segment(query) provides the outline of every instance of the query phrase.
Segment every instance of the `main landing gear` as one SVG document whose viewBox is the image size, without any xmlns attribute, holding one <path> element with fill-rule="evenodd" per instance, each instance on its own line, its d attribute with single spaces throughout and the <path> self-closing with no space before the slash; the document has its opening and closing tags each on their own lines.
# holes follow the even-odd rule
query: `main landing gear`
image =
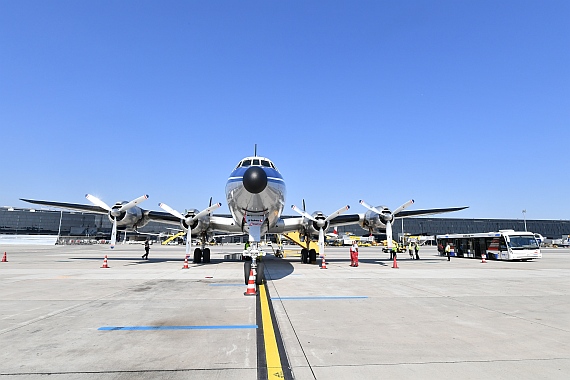
<svg viewBox="0 0 570 380">
<path fill-rule="evenodd" d="M 193 258 L 193 263 L 210 263 L 210 249 L 208 248 L 200 249 L 202 248 L 195 248 Z"/>
<path fill-rule="evenodd" d="M 307 248 L 303 248 L 301 251 L 301 262 L 304 263 L 310 264 L 311 263 L 316 263 L 317 256 L 316 251 L 317 250 L 313 249 L 308 250 Z"/>
</svg>

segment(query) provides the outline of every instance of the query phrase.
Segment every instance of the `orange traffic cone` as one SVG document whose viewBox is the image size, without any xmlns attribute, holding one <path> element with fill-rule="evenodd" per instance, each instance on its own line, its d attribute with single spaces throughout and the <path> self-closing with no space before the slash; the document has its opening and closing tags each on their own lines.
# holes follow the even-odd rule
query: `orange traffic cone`
<svg viewBox="0 0 570 380">
<path fill-rule="evenodd" d="M 393 264 L 392 268 L 394 268 L 398 269 L 397 258 L 396 260 L 396 255 L 394 254 Z"/>
<path fill-rule="evenodd" d="M 4 253 L 1 261 L 3 262 L 7 262 L 7 256 L 5 251 Z"/>
<path fill-rule="evenodd" d="M 322 259 L 321 265 L 320 269 L 327 269 L 326 263 L 324 255 L 322 257 L 321 255 Z"/>
<path fill-rule="evenodd" d="M 249 276 L 247 289 L 244 295 L 249 296 L 254 295 L 254 297 L 257 293 L 256 294 L 255 280 L 252 269 L 250 269 L 250 274 Z"/>
<path fill-rule="evenodd" d="M 103 266 L 100 268 L 109 268 L 108 264 L 107 263 L 107 255 L 105 255 L 104 258 Z"/>
<path fill-rule="evenodd" d="M 482 256 L 482 260 L 481 263 L 486 263 L 486 254 L 484 253 L 482 253 L 481 258 Z"/>
<path fill-rule="evenodd" d="M 184 261 L 184 265 L 182 269 L 189 269 L 188 262 L 188 256 L 186 256 Z"/>
</svg>

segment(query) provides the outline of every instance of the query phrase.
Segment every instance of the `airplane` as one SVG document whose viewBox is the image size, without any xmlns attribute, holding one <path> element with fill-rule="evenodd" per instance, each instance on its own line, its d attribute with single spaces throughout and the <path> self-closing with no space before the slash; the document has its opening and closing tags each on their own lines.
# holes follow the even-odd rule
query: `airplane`
<svg viewBox="0 0 570 380">
<path fill-rule="evenodd" d="M 186 242 L 186 254 L 189 256 L 192 236 L 198 236 L 201 243 L 193 252 L 193 263 L 210 263 L 210 249 L 205 246 L 214 231 L 232 234 L 248 234 L 250 245 L 243 253 L 245 282 L 247 285 L 250 268 L 254 271 L 256 283 L 260 285 L 263 281 L 263 263 L 260 258 L 265 254 L 259 247 L 264 235 L 270 233 L 282 234 L 297 231 L 307 245 L 301 249 L 301 261 L 305 263 L 316 262 L 316 249 L 309 249 L 309 242 L 316 236 L 320 255 L 324 255 L 324 246 L 325 234 L 329 228 L 344 225 L 358 224 L 370 232 L 386 233 L 389 247 L 392 243 L 392 225 L 395 219 L 421 215 L 429 215 L 463 210 L 468 207 L 455 207 L 419 210 L 404 210 L 415 202 L 410 200 L 393 211 L 386 206 L 373 207 L 361 199 L 360 204 L 369 211 L 356 214 L 343 214 L 351 207 L 347 205 L 328 215 L 320 211 L 316 211 L 311 214 L 307 213 L 303 201 L 303 210 L 292 204 L 291 208 L 301 216 L 282 216 L 285 204 L 286 186 L 281 174 L 271 159 L 258 156 L 255 148 L 255 154 L 241 159 L 232 171 L 227 181 L 225 190 L 227 203 L 231 216 L 215 215 L 211 212 L 220 207 L 221 203 L 211 204 L 201 212 L 196 209 L 188 210 L 184 215 L 163 203 L 158 206 L 166 212 L 141 209 L 138 204 L 147 199 L 149 195 L 144 195 L 129 202 L 125 201 L 117 202 L 112 208 L 93 195 L 86 194 L 86 198 L 94 205 L 89 205 L 26 199 L 20 199 L 30 203 L 66 209 L 106 214 L 113 225 L 112 231 L 111 248 L 115 245 L 117 228 L 132 230 L 143 227 L 150 221 L 156 221 L 179 225 L 187 233 Z"/>
<path fill-rule="evenodd" d="M 326 237 L 332 239 L 337 239 L 338 237 L 338 231 L 336 226 L 333 227 L 333 232 L 324 234 Z"/>
</svg>

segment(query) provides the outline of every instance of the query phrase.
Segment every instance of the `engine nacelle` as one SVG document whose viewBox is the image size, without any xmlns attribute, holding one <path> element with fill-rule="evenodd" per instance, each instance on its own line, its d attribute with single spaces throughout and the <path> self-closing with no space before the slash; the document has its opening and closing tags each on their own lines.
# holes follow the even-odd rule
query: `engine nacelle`
<svg viewBox="0 0 570 380">
<path fill-rule="evenodd" d="M 385 232 L 386 228 L 386 223 L 385 219 L 386 219 L 385 215 L 381 215 L 375 212 L 371 211 L 366 211 L 364 218 L 360 224 L 362 228 L 370 231 L 374 231 Z M 379 209 L 383 207 L 378 207 Z"/>
<path fill-rule="evenodd" d="M 193 217 L 199 213 L 199 210 L 195 209 L 186 211 L 188 212 L 184 216 L 186 218 L 180 221 L 180 226 L 186 233 L 190 229 L 193 234 L 199 234 L 208 230 L 209 224 L 209 216 L 207 215 L 200 218 L 194 221 L 190 226 L 187 224 L 187 220 Z"/>
<path fill-rule="evenodd" d="M 319 228 L 318 224 L 314 221 L 310 220 L 307 220 L 306 231 L 308 235 L 317 235 L 318 237 L 319 232 Z M 326 216 L 323 212 L 319 211 L 314 211 L 311 215 L 314 219 L 319 220 L 325 220 Z M 329 222 L 326 222 L 323 228 L 324 232 L 326 233 L 329 227 Z"/>
<path fill-rule="evenodd" d="M 115 217 L 117 221 L 117 227 L 122 229 L 133 230 L 137 228 L 141 228 L 147 224 L 149 220 L 144 214 L 142 209 L 136 206 L 129 209 L 121 213 L 115 214 L 114 211 L 119 209 L 122 204 L 126 204 L 128 202 L 124 201 L 122 202 L 118 202 L 112 207 L 113 211 L 109 212 L 108 217 L 110 222 L 113 223 Z"/>
</svg>

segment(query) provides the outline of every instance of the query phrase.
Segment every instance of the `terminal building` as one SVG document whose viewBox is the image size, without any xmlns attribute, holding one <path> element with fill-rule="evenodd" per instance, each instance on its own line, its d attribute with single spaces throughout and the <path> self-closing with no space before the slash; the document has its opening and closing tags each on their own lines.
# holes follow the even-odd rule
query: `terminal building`
<svg viewBox="0 0 570 380">
<path fill-rule="evenodd" d="M 29 208 L 0 207 L 0 235 L 51 235 L 60 237 L 64 239 L 78 238 L 89 239 L 110 239 L 112 225 L 107 215 L 68 211 L 59 211 Z M 412 235 L 424 235 L 428 236 L 446 234 L 490 232 L 505 229 L 512 229 L 518 231 L 528 231 L 539 233 L 548 239 L 559 239 L 563 236 L 570 236 L 570 220 L 531 220 L 509 219 L 465 219 L 430 217 L 411 218 L 397 219 L 393 224 L 393 233 L 395 237 L 404 233 Z M 139 229 L 140 232 L 167 235 L 175 225 L 150 221 L 145 227 Z M 365 235 L 369 232 L 356 225 L 338 227 L 339 234 L 352 233 L 356 235 Z M 230 242 L 243 241 L 243 236 L 235 236 L 227 238 Z M 143 235 L 138 239 L 145 239 L 147 235 Z M 130 236 L 129 239 L 136 239 L 136 236 Z M 118 236 L 123 240 L 123 234 Z"/>
</svg>

